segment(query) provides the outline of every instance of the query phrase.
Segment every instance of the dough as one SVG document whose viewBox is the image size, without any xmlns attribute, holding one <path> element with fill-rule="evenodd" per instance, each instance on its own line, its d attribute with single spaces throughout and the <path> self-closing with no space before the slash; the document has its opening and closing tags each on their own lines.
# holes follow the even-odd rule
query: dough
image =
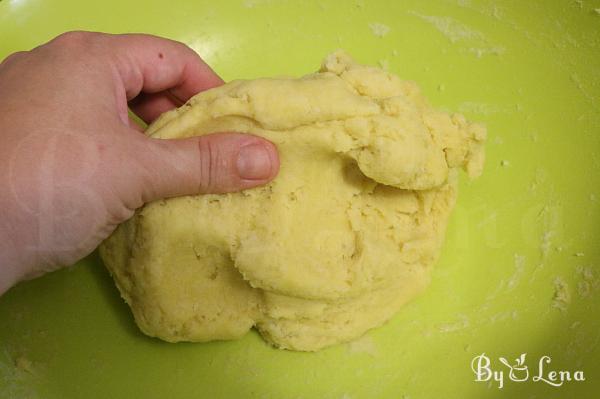
<svg viewBox="0 0 600 399">
<path fill-rule="evenodd" d="M 458 169 L 462 168 L 473 178 L 481 173 L 484 157 L 485 128 L 466 121 L 464 117 L 433 110 L 414 83 L 405 81 L 378 68 L 359 65 L 340 50 L 326 57 L 319 72 L 297 79 L 290 78 L 238 80 L 196 95 L 180 108 L 163 114 L 146 132 L 154 138 L 172 139 L 225 131 L 247 132 L 270 139 L 279 149 L 281 164 L 279 176 L 269 185 L 232 194 L 188 196 L 148 203 L 101 245 L 101 255 L 143 333 L 171 342 L 239 339 L 254 326 L 267 341 L 280 348 L 311 351 L 359 337 L 369 329 L 381 325 L 427 285 L 432 266 L 440 252 L 448 218 L 456 198 Z"/>
</svg>

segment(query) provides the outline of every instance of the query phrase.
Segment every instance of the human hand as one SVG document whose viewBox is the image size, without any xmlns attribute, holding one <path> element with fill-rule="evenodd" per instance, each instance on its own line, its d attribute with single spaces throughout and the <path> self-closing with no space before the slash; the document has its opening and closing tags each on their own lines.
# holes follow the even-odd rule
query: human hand
<svg viewBox="0 0 600 399">
<path fill-rule="evenodd" d="M 128 106 L 147 124 L 166 111 L 180 105 L 197 92 L 223 84 L 222 80 L 188 47 L 178 42 L 147 35 L 113 35 L 85 32 L 70 32 L 28 52 L 15 53 L 0 63 L 0 211 L 0 295 L 17 282 L 73 263 L 90 253 L 121 223 L 133 215 L 135 209 L 150 201 L 167 197 L 204 193 L 219 193 L 239 190 L 267 183 L 278 173 L 279 159 L 274 144 L 255 136 L 232 133 L 221 133 L 180 140 L 160 140 L 146 137 L 128 116 Z"/>
</svg>

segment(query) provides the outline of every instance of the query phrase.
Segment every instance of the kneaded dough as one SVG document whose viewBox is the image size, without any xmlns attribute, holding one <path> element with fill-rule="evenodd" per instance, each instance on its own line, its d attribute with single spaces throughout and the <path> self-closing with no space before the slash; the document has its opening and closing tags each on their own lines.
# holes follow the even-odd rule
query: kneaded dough
<svg viewBox="0 0 600 399">
<path fill-rule="evenodd" d="M 279 176 L 266 186 L 229 194 L 188 196 L 148 203 L 101 245 L 101 255 L 143 333 L 171 342 L 237 339 L 255 326 L 266 341 L 280 348 L 311 351 L 359 337 L 369 329 L 381 325 L 427 285 L 432 265 L 439 255 L 448 218 L 457 196 L 457 169 L 462 168 L 473 178 L 481 173 L 484 157 L 485 129 L 457 114 L 452 115 L 432 109 L 416 85 L 377 68 L 359 65 L 340 50 L 326 57 L 319 72 L 297 79 L 290 78 L 238 80 L 196 95 L 180 108 L 167 112 L 147 129 L 148 136 L 165 139 L 189 137 L 222 131 L 247 132 L 267 138 L 278 146 L 281 164 Z"/>
</svg>

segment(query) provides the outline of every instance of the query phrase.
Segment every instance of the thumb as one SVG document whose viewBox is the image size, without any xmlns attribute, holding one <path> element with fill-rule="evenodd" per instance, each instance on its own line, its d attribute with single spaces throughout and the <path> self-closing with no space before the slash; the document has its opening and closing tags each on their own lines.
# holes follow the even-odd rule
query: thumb
<svg viewBox="0 0 600 399">
<path fill-rule="evenodd" d="M 144 203 L 162 198 L 205 193 L 223 193 L 237 191 L 265 184 L 277 175 L 279 168 L 279 159 L 275 145 L 264 139 L 252 135 L 236 133 L 216 133 L 193 138 L 169 140 L 146 138 L 142 141 L 142 151 L 138 152 L 141 164 L 142 199 Z"/>
</svg>

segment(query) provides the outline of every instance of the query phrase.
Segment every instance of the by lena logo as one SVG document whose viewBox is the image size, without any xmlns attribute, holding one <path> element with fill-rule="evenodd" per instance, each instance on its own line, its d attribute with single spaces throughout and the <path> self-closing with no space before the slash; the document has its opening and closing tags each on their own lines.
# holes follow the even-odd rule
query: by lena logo
<svg viewBox="0 0 600 399">
<path fill-rule="evenodd" d="M 515 382 L 523 382 L 530 380 L 530 371 L 526 363 L 526 353 L 521 354 L 512 365 L 505 357 L 498 357 L 499 364 L 503 365 L 501 369 L 495 369 L 492 365 L 491 359 L 483 353 L 474 357 L 471 363 L 471 368 L 475 375 L 475 382 L 497 382 L 499 390 L 503 388 L 505 383 L 505 372 L 508 371 L 508 380 Z M 557 387 L 562 386 L 565 382 L 576 381 L 576 382 L 585 381 L 584 371 L 579 370 L 575 371 L 561 370 L 552 370 L 550 366 L 551 360 L 550 356 L 543 355 L 537 363 L 537 370 L 532 370 L 532 376 L 531 381 L 536 382 L 542 382 Z"/>
</svg>

